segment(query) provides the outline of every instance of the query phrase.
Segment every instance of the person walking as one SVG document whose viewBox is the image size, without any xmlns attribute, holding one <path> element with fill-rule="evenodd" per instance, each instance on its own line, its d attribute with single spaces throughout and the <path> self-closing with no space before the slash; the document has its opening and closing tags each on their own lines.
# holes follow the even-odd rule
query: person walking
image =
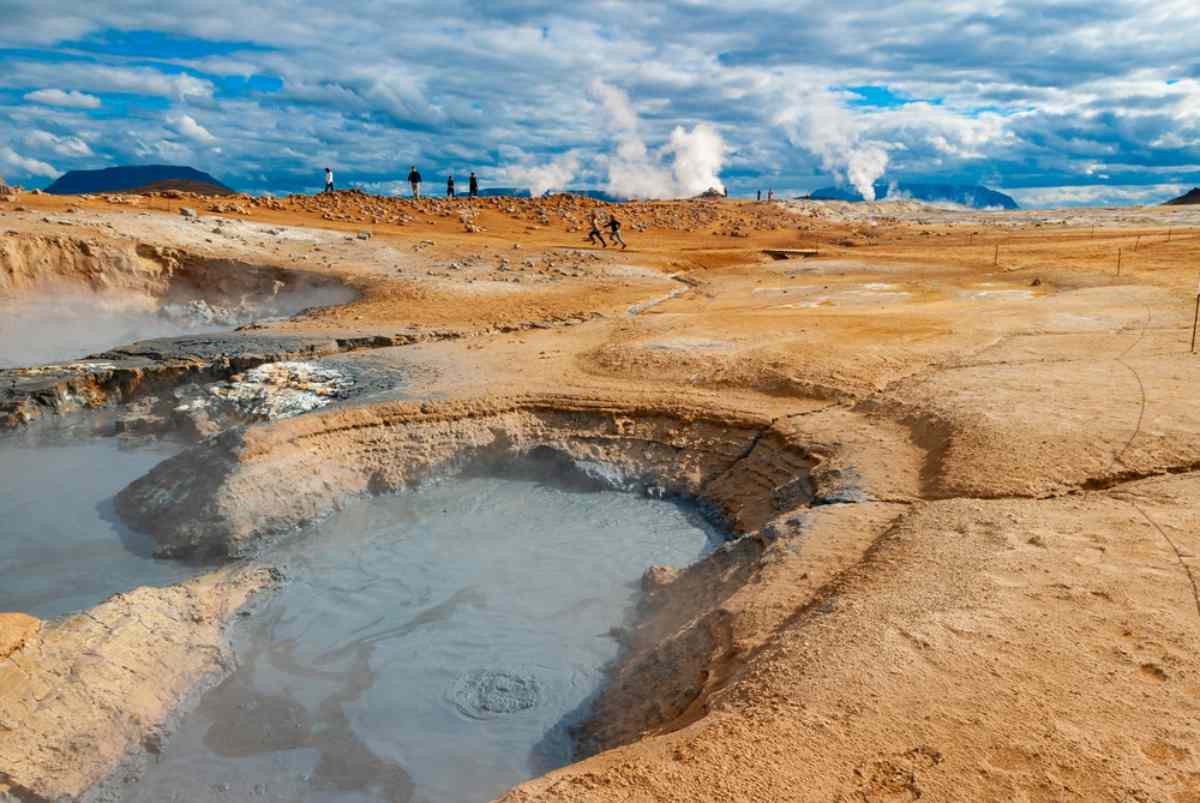
<svg viewBox="0 0 1200 803">
<path fill-rule="evenodd" d="M 324 192 L 329 193 L 334 192 L 334 182 L 332 170 L 327 166 L 325 169 L 325 185 Z"/>
<path fill-rule="evenodd" d="M 478 196 L 479 192 L 478 180 L 474 172 L 472 171 L 469 177 L 469 197 L 473 198 Z"/>
<path fill-rule="evenodd" d="M 408 176 L 408 180 L 412 189 L 412 197 L 415 199 L 419 199 L 420 195 L 420 186 L 422 182 L 421 174 L 418 172 L 415 165 L 413 165 Z"/>
<path fill-rule="evenodd" d="M 455 185 L 454 178 L 451 174 L 447 179 L 447 197 L 451 198 L 455 197 Z"/>
<path fill-rule="evenodd" d="M 607 244 L 601 232 L 599 225 L 598 214 L 594 211 L 591 218 L 591 228 L 587 238 L 593 244 L 599 242 L 603 247 L 607 248 Z"/>
<path fill-rule="evenodd" d="M 619 242 L 623 251 L 627 246 L 620 234 L 621 224 L 615 215 L 611 215 L 607 225 L 610 230 L 610 240 L 615 244 Z"/>
</svg>

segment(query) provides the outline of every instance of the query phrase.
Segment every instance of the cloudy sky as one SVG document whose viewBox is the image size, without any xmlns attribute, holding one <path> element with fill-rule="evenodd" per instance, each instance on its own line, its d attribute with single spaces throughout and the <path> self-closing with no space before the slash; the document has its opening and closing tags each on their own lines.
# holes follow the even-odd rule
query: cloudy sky
<svg viewBox="0 0 1200 803">
<path fill-rule="evenodd" d="M 1025 205 L 1156 203 L 1200 181 L 1200 3 L 1190 0 L 1056 2 L 844 0 L 834 3 L 795 0 L 555 1 L 219 0 L 0 0 L 0 175 L 12 182 L 41 187 L 65 170 L 135 163 L 189 164 L 245 191 L 310 191 L 319 187 L 321 167 L 333 166 L 340 184 L 391 192 L 415 162 L 427 179 L 476 170 L 485 185 L 631 189 L 642 194 L 684 194 L 716 179 L 738 196 L 769 187 L 788 194 L 875 178 L 980 183 L 1009 192 Z"/>
</svg>

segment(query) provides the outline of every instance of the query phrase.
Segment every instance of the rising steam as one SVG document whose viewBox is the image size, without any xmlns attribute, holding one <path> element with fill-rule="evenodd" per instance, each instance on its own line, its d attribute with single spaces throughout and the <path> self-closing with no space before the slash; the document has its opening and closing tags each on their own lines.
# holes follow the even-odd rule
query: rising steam
<svg viewBox="0 0 1200 803">
<path fill-rule="evenodd" d="M 620 197 L 653 198 L 694 196 L 710 188 L 724 190 L 719 174 L 727 148 L 718 132 L 709 124 L 699 123 L 689 131 L 680 125 L 673 130 L 669 143 L 654 153 L 648 149 L 640 133 L 640 121 L 626 94 L 619 89 L 597 79 L 591 85 L 591 93 L 600 102 L 605 122 L 616 142 L 616 153 L 605 160 L 607 168 L 607 191 Z"/>
<path fill-rule="evenodd" d="M 538 165 L 516 165 L 507 167 L 504 171 L 505 178 L 517 185 L 528 189 L 533 197 L 539 197 L 554 189 L 565 189 L 571 180 L 577 175 L 579 168 L 579 159 L 576 153 L 572 151 L 561 155 L 549 163 Z"/>
<path fill-rule="evenodd" d="M 823 168 L 828 171 L 840 182 L 849 182 L 863 198 L 869 201 L 875 200 L 875 182 L 885 174 L 889 159 L 885 144 L 867 139 L 862 122 L 852 116 L 839 99 L 826 90 L 818 90 L 791 104 L 775 117 L 775 123 L 783 127 L 790 142 L 811 152 L 818 157 Z"/>
<path fill-rule="evenodd" d="M 614 144 L 613 153 L 592 158 L 586 172 L 606 175 L 606 191 L 621 198 L 674 198 L 695 196 L 710 188 L 725 189 L 719 175 L 727 148 L 716 128 L 706 123 L 698 123 L 689 130 L 682 126 L 675 127 L 668 142 L 656 150 L 648 148 L 640 130 L 640 118 L 623 91 L 597 79 L 590 87 L 592 97 L 599 103 L 605 127 Z M 570 151 L 545 164 L 520 164 L 509 166 L 502 171 L 504 178 L 515 185 L 527 188 L 535 198 L 553 189 L 563 189 L 585 169 L 578 152 Z"/>
</svg>

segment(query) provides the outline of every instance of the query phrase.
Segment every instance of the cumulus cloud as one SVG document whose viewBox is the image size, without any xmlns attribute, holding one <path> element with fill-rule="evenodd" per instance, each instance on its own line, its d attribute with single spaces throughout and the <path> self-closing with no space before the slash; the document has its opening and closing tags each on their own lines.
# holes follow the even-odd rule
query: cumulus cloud
<svg viewBox="0 0 1200 803">
<path fill-rule="evenodd" d="M 71 136 L 58 136 L 42 130 L 35 130 L 26 134 L 23 142 L 42 152 L 51 152 L 62 157 L 88 157 L 94 154 L 86 142 L 77 137 Z"/>
<path fill-rule="evenodd" d="M 870 193 L 875 178 L 997 183 L 1013 187 L 1200 183 L 1200 77 L 1193 68 L 1200 7 L 1192 0 L 1100 0 L 1043 7 L 1024 3 L 846 0 L 833 8 L 766 0 L 729 3 L 620 0 L 566 7 L 517 0 L 472 4 L 411 0 L 404 9 L 421 24 L 407 26 L 402 50 L 377 33 L 385 12 L 369 0 L 245 3 L 240 0 L 178 0 L 167 15 L 154 3 L 8 0 L 0 24 L 0 139 L 34 160 L 58 161 L 64 144 L 24 145 L 30 129 L 78 139 L 108 162 L 159 159 L 217 161 L 235 186 L 308 189 L 314 164 L 333 163 L 346 183 L 399 181 L 413 160 L 433 174 L 474 169 L 483 177 L 552 167 L 561 176 L 574 158 L 571 183 L 645 195 L 683 195 L 729 181 L 733 192 L 752 193 L 756 187 L 815 187 L 841 180 Z M 190 45 L 181 49 L 163 43 L 105 48 L 122 31 L 155 31 Z M 116 93 L 130 114 L 96 115 L 83 103 L 104 93 Z M 186 114 L 213 139 L 165 120 Z M 612 36 L 613 18 L 639 22 Z"/>
<path fill-rule="evenodd" d="M 44 62 L 21 59 L 6 61 L 0 73 L 0 87 L 21 89 L 30 86 L 43 86 L 55 84 L 66 89 L 99 92 L 129 93 L 180 100 L 212 98 L 214 86 L 211 81 L 185 73 L 167 73 L 155 68 L 115 66 L 84 61 Z"/>
<path fill-rule="evenodd" d="M 182 136 L 194 142 L 204 145 L 210 145 L 217 142 L 217 138 L 188 114 L 178 114 L 167 117 L 167 121 L 173 130 Z"/>
<path fill-rule="evenodd" d="M 28 101 L 42 103 L 50 105 L 81 109 L 96 109 L 101 107 L 101 101 L 98 97 L 77 91 L 66 91 L 50 88 L 26 93 L 23 98 Z"/>
<path fill-rule="evenodd" d="M 10 146 L 0 145 L 0 162 L 9 168 L 14 169 L 21 175 L 42 176 L 56 179 L 62 173 L 51 165 L 45 162 L 25 157 L 14 151 Z"/>
</svg>

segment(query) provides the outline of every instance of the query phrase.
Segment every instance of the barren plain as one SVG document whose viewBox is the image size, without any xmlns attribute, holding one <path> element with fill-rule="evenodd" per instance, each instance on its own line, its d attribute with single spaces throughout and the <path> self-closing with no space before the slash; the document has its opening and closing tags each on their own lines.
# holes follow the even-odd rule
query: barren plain
<svg viewBox="0 0 1200 803">
<path fill-rule="evenodd" d="M 184 414 L 196 443 L 134 482 L 117 497 L 122 518 L 153 533 L 161 554 L 216 559 L 216 567 L 180 585 L 131 590 L 71 616 L 44 621 L 17 611 L 0 614 L 0 800 L 113 799 L 169 741 L 174 717 L 233 668 L 226 627 L 282 580 L 253 559 L 257 545 L 332 508 L 343 496 L 401 488 L 469 453 L 522 453 L 546 447 L 636 484 L 703 501 L 737 538 L 683 572 L 649 571 L 619 659 L 580 734 L 581 760 L 508 791 L 505 801 L 1200 801 L 1200 563 L 1200 355 L 1189 353 L 1200 266 L 1200 207 L 983 213 L 903 203 L 687 201 L 598 205 L 622 218 L 627 251 L 583 243 L 594 201 L 570 196 L 407 201 L 345 192 L 289 199 L 11 195 L 0 203 L 0 312 L 70 297 L 153 306 L 167 301 L 206 316 L 245 296 L 223 332 L 105 344 L 64 362 L 0 369 L 0 429 L 112 407 L 128 427 L 176 426 Z M 237 403 L 256 367 L 309 362 L 355 387 L 301 377 L 320 403 L 289 397 L 297 416 L 259 415 L 247 425 L 160 401 L 184 381 L 219 381 Z M 322 299 L 261 316 L 251 301 L 294 291 Z M 2 335 L 36 341 L 31 325 Z M 779 260 L 766 251 L 816 252 Z"/>
</svg>

